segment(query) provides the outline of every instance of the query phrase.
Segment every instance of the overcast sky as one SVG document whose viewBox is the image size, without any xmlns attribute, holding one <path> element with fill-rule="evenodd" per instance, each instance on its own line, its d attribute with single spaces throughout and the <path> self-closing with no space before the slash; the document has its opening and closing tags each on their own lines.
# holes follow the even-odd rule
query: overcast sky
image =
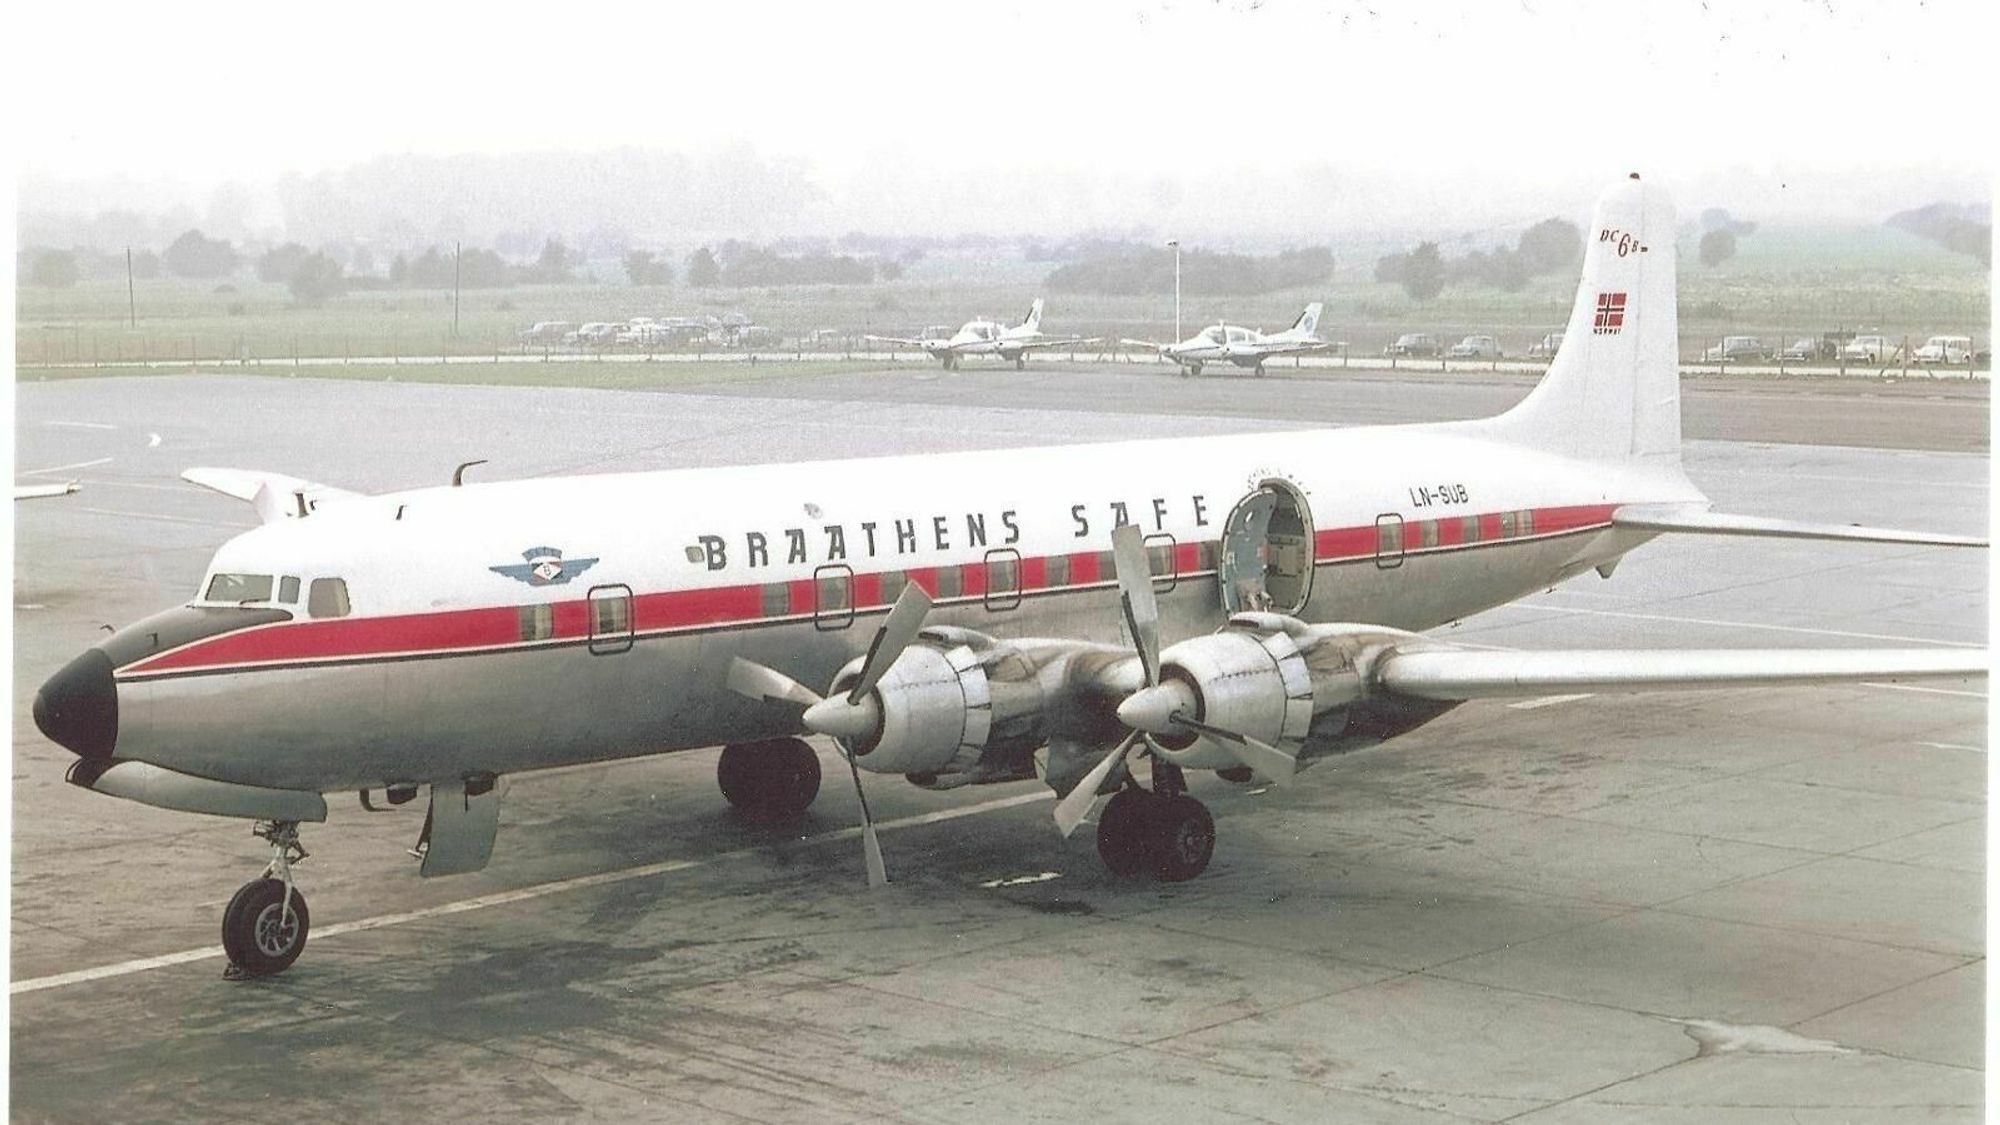
<svg viewBox="0 0 2000 1125">
<path fill-rule="evenodd" d="M 1874 176 L 1917 171 L 1984 190 L 1992 171 L 1992 21 L 1987 0 L 1698 2 L 1272 0 L 983 3 L 778 3 L 761 0 L 637 6 L 380 3 L 344 0 L 285 13 L 266 3 L 17 5 L 12 15 L 15 151 L 26 184 L 122 176 L 197 187 L 338 167 L 388 152 L 458 153 L 641 146 L 698 152 L 747 141 L 763 154 L 802 156 L 829 191 L 879 182 L 885 169 L 1151 169 L 1166 177 L 1279 176 L 1325 166 L 1371 183 L 1427 184 L 1431 203 L 1489 191 L 1516 197 L 1562 196 L 1630 169 L 1648 169 L 1677 184 L 1768 179 L 1805 213 L 1849 208 Z"/>
</svg>

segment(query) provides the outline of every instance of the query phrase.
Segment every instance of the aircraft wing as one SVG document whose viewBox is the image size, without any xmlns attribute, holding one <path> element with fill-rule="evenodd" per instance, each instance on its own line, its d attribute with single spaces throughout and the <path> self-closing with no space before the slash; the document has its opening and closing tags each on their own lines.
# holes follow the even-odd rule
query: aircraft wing
<svg viewBox="0 0 2000 1125">
<path fill-rule="evenodd" d="M 1868 527 L 1857 525 L 1829 524 L 1712 512 L 1688 505 L 1627 505 L 1616 510 L 1611 518 L 1614 527 L 1651 531 L 1777 538 L 1894 543 L 1918 545 L 1984 547 L 1991 545 L 1987 538 Z"/>
<path fill-rule="evenodd" d="M 267 523 L 293 515 L 301 497 L 308 510 L 326 502 L 355 498 L 362 494 L 282 474 L 261 471 L 196 466 L 181 473 L 183 479 L 228 496 L 249 502 L 256 508 L 261 521 Z"/>
<path fill-rule="evenodd" d="M 1428 699 L 1454 701 L 1573 692 L 1609 693 L 1872 681 L 1895 682 L 1918 679 L 1964 679 L 1988 674 L 1990 655 L 1985 649 L 1714 650 L 1584 650 L 1533 652 L 1419 648 L 1385 653 L 1375 665 L 1375 682 L 1388 692 Z"/>
<path fill-rule="evenodd" d="M 1284 341 L 1280 342 L 1249 345 L 1247 350 L 1267 357 L 1291 354 L 1298 354 L 1335 349 L 1343 345 L 1336 342 L 1310 341 Z"/>
<path fill-rule="evenodd" d="M 1163 353 L 1170 345 L 1156 342 L 1125 338 L 1121 338 L 1118 342 L 1126 347 L 1147 348 Z"/>
<path fill-rule="evenodd" d="M 15 501 L 59 497 L 77 492 L 80 486 L 75 479 L 63 483 L 40 485 L 15 485 L 14 490 Z"/>
<path fill-rule="evenodd" d="M 1026 351 L 1083 345 L 1097 342 L 1096 340 L 1078 337 L 1051 337 L 1022 341 L 1009 342 L 1007 346 L 1011 349 Z"/>
<path fill-rule="evenodd" d="M 872 335 L 865 335 L 864 339 L 871 342 L 885 343 L 909 347 L 925 348 L 927 344 L 936 342 L 907 338 L 900 338 Z"/>
</svg>

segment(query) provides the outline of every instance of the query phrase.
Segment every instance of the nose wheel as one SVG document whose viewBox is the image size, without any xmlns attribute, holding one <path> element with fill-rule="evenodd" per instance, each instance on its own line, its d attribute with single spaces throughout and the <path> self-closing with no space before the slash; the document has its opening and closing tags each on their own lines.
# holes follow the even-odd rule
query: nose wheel
<svg viewBox="0 0 2000 1125">
<path fill-rule="evenodd" d="M 240 980 L 272 975 L 287 968 L 303 953 L 310 927 L 310 915 L 304 896 L 294 887 L 291 864 L 309 857 L 299 842 L 297 821 L 258 822 L 254 834 L 270 843 L 274 855 L 263 876 L 244 884 L 229 901 L 222 920 L 222 943 L 229 960 L 224 979 Z"/>
</svg>

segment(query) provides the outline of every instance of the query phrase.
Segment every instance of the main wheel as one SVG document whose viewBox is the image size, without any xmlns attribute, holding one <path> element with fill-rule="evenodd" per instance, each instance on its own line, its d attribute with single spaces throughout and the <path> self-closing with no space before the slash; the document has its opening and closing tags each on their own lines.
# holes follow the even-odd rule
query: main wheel
<svg viewBox="0 0 2000 1125">
<path fill-rule="evenodd" d="M 1097 845 L 1100 856 L 1108 870 L 1121 877 L 1135 875 L 1145 869 L 1149 860 L 1151 807 L 1158 800 L 1144 790 L 1125 788 L 1114 794 L 1106 804 L 1098 822 Z"/>
<path fill-rule="evenodd" d="M 1160 880 L 1170 882 L 1186 881 L 1202 873 L 1210 861 L 1215 843 L 1215 829 L 1211 815 L 1201 802 L 1191 797 L 1181 795 L 1166 799 L 1152 812 L 1151 857 L 1154 873 Z"/>
<path fill-rule="evenodd" d="M 1198 363 L 1190 365 L 1189 374 L 1195 377 L 1201 376 L 1202 365 Z"/>
<path fill-rule="evenodd" d="M 231 899 L 222 918 L 222 943 L 232 965 L 244 977 L 266 976 L 284 970 L 298 958 L 305 946 L 310 926 L 309 913 L 304 896 L 294 887 L 286 910 L 284 882 L 269 876 L 246 883 Z"/>
<path fill-rule="evenodd" d="M 1016 357 L 1015 364 L 1017 371 L 1025 370 L 1025 356 Z"/>
<path fill-rule="evenodd" d="M 803 813 L 816 797 L 822 779 L 818 757 L 809 745 L 795 737 L 764 742 L 726 746 L 718 759 L 717 776 L 719 788 L 732 806 L 752 814 L 777 817 L 793 817 Z"/>
</svg>

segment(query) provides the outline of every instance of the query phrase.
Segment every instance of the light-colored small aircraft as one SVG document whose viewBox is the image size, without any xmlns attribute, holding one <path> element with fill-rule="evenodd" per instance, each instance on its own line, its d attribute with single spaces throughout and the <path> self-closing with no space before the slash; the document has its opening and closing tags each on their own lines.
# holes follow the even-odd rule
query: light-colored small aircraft
<svg viewBox="0 0 2000 1125">
<path fill-rule="evenodd" d="M 1017 369 L 1025 369 L 1025 356 L 1033 351 L 1077 345 L 1091 342 L 1085 338 L 1052 336 L 1040 330 L 1045 300 L 1037 298 L 1020 324 L 1009 327 L 987 319 L 973 319 L 947 339 L 886 337 L 872 335 L 865 337 L 869 341 L 918 348 L 941 361 L 945 369 L 953 371 L 966 356 L 992 355 L 1015 364 Z"/>
<path fill-rule="evenodd" d="M 1681 470 L 1674 210 L 1663 193 L 1632 178 L 1599 202 L 1565 344 L 1538 387 L 1507 413 L 1469 421 L 471 484 L 365 496 L 270 473 L 191 469 L 189 479 L 251 502 L 263 524 L 222 544 L 193 599 L 102 638 L 45 682 L 32 707 L 40 731 L 75 754 L 70 783 L 160 807 L 254 820 L 272 858 L 224 910 L 221 937 L 236 976 L 281 971 L 304 949 L 310 914 L 294 879 L 301 823 L 326 819 L 325 793 L 358 790 L 367 809 L 429 797 L 418 849 L 424 876 L 479 870 L 492 854 L 506 778 L 538 769 L 721 745 L 717 781 L 728 802 L 769 815 L 798 815 L 818 794 L 821 762 L 803 732 L 834 738 L 859 792 L 864 771 L 931 788 L 1042 781 L 1054 789 L 1056 826 L 1068 835 L 1103 797 L 1096 848 L 1113 871 L 1183 881 L 1204 871 L 1216 842 L 1214 820 L 1185 784 L 1190 769 L 1287 784 L 1302 767 L 1408 733 L 1466 701 L 1491 697 L 1983 676 L 1988 653 L 1953 649 L 1495 651 L 1460 647 L 1422 632 L 1594 571 L 1609 579 L 1624 555 L 1664 532 L 1979 547 L 1986 539 L 1720 514 Z M 862 840 L 870 883 L 888 876 L 864 798 Z"/>
<path fill-rule="evenodd" d="M 1155 349 L 1160 356 L 1177 364 L 1184 374 L 1199 376 L 1205 363 L 1224 362 L 1251 369 L 1259 376 L 1265 375 L 1264 364 L 1270 358 L 1328 350 L 1342 345 L 1319 339 L 1315 332 L 1324 304 L 1316 302 L 1308 304 L 1291 326 L 1281 332 L 1265 335 L 1257 330 L 1218 322 L 1186 340 L 1170 344 L 1128 339 L 1121 342 L 1131 346 Z"/>
</svg>

